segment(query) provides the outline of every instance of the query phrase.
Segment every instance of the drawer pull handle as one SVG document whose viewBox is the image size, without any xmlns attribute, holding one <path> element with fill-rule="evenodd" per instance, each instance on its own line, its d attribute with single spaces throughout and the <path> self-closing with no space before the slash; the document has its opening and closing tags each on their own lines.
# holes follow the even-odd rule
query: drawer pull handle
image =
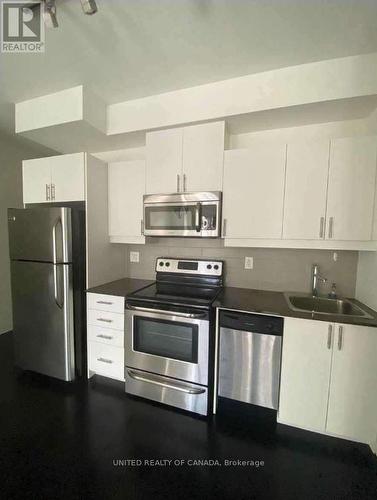
<svg viewBox="0 0 377 500">
<path fill-rule="evenodd" d="M 100 335 L 97 335 L 97 337 L 109 340 L 113 339 L 113 337 L 111 336 L 106 335 L 102 334 L 98 334 Z"/>
<path fill-rule="evenodd" d="M 101 358 L 97 358 L 97 361 L 104 362 L 102 363 L 112 364 L 113 362 L 114 361 L 105 358 L 99 357 Z"/>
<path fill-rule="evenodd" d="M 104 301 L 97 301 L 97 304 L 110 305 L 114 304 L 112 303 L 114 302 Z"/>
<path fill-rule="evenodd" d="M 171 382 L 159 381 L 157 376 L 152 377 L 150 378 L 146 375 L 143 376 L 136 373 L 135 371 L 126 369 L 129 377 L 137 381 L 145 382 L 165 388 L 176 390 L 187 394 L 196 395 L 203 394 L 205 391 L 205 389 L 189 387 L 184 384 L 175 384 Z"/>
<path fill-rule="evenodd" d="M 111 323 L 114 321 L 109 319 L 103 318 L 97 318 L 97 322 L 98 321 L 109 323 Z"/>
</svg>

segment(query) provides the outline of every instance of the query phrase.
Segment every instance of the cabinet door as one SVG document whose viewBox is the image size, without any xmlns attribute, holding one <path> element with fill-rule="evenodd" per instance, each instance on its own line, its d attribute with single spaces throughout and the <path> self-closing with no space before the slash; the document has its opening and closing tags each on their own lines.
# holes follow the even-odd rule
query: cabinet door
<svg viewBox="0 0 377 500">
<path fill-rule="evenodd" d="M 212 122 L 214 123 L 203 124 L 186 127 L 183 130 L 183 190 L 188 192 L 199 191 L 222 191 L 223 171 L 224 144 L 225 122 Z"/>
<path fill-rule="evenodd" d="M 146 134 L 146 188 L 147 194 L 174 193 L 182 190 L 183 181 L 182 174 L 182 145 L 183 129 L 180 128 L 151 132 Z"/>
<path fill-rule="evenodd" d="M 342 138 L 331 141 L 330 154 L 330 165 L 327 210 L 327 238 L 338 240 L 371 240 L 374 203 L 376 167 L 376 159 L 377 141 L 376 137 L 361 137 L 357 138 Z"/>
<path fill-rule="evenodd" d="M 40 159 L 35 159 L 23 161 L 22 165 L 23 179 L 23 203 L 37 203 L 48 202 L 48 194 L 50 190 L 51 179 L 50 158 L 42 158 Z"/>
<path fill-rule="evenodd" d="M 327 431 L 339 435 L 367 443 L 374 441 L 377 433 L 377 371 L 376 367 L 377 353 L 377 328 L 348 325 L 336 325 L 336 336 L 334 344 L 334 348 L 327 422 Z"/>
<path fill-rule="evenodd" d="M 249 150 L 229 150 L 224 153 L 224 183 L 223 192 L 224 200 L 223 211 L 226 228 L 225 238 L 270 238 L 277 239 L 282 237 L 283 206 L 285 163 L 286 147 L 282 145 L 271 147 L 267 145 L 255 145 Z"/>
<path fill-rule="evenodd" d="M 145 193 L 145 162 L 141 160 L 110 163 L 108 168 L 109 208 L 109 233 L 111 241 L 115 242 L 134 243 L 144 243 L 141 227 L 143 216 L 143 196 Z"/>
<path fill-rule="evenodd" d="M 54 196 L 54 201 L 58 202 L 81 201 L 85 200 L 85 153 L 77 153 L 58 156 L 51 158 L 51 172 L 52 192 Z"/>
<path fill-rule="evenodd" d="M 294 318 L 285 318 L 284 325 L 281 380 L 279 411 L 279 421 L 294 426 L 324 432 L 325 430 L 331 363 L 333 334 L 333 324 L 320 321 L 303 320 Z"/>
<path fill-rule="evenodd" d="M 287 151 L 286 181 L 284 209 L 283 234 L 283 239 L 307 239 L 314 240 L 323 239 L 325 235 L 325 224 L 329 155 L 329 140 L 315 140 L 288 144 Z"/>
</svg>

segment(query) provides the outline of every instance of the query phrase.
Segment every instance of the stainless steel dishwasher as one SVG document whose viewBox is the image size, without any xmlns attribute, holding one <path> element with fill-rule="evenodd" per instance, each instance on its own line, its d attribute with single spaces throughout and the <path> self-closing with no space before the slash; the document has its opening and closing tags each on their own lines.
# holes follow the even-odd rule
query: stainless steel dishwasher
<svg viewBox="0 0 377 500">
<path fill-rule="evenodd" d="M 229 311 L 221 311 L 220 316 L 219 381 L 219 396 L 243 402 L 274 409 L 278 408 L 283 327 L 283 319 L 278 317 Z"/>
</svg>

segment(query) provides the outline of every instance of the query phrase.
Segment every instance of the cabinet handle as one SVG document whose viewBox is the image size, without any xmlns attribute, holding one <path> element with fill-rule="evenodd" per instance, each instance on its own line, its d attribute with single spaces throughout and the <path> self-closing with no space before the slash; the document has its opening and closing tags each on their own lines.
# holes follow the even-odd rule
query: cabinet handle
<svg viewBox="0 0 377 500">
<path fill-rule="evenodd" d="M 320 227 L 319 236 L 321 239 L 324 238 L 324 225 L 325 219 L 326 218 L 322 217 L 320 219 Z"/>
<path fill-rule="evenodd" d="M 96 337 L 105 339 L 110 340 L 114 338 L 111 336 L 106 335 L 102 334 L 98 334 Z"/>
<path fill-rule="evenodd" d="M 343 326 L 339 326 L 338 331 L 338 349 L 340 352 L 343 346 Z"/>
<path fill-rule="evenodd" d="M 332 336 L 333 328 L 332 324 L 329 324 L 328 329 L 327 347 L 329 349 L 331 349 L 332 343 Z"/>
<path fill-rule="evenodd" d="M 181 192 L 180 191 L 180 176 L 181 175 L 177 174 L 177 193 Z"/>
<path fill-rule="evenodd" d="M 186 192 L 186 174 L 183 174 L 183 192 Z"/>
<path fill-rule="evenodd" d="M 114 302 L 104 301 L 99 300 L 101 301 L 96 301 L 97 304 L 110 305 L 114 304 L 112 303 Z"/>
<path fill-rule="evenodd" d="M 54 200 L 55 200 L 55 184 L 51 184 L 51 199 Z"/>
<path fill-rule="evenodd" d="M 224 237 L 226 236 L 226 232 L 227 220 L 225 219 L 223 219 L 223 221 L 222 236 Z"/>
<path fill-rule="evenodd" d="M 114 321 L 109 319 L 103 318 L 97 318 L 97 322 L 98 321 L 109 323 L 111 323 Z"/>
<path fill-rule="evenodd" d="M 50 185 L 48 184 L 46 184 L 46 201 L 50 201 Z"/>
<path fill-rule="evenodd" d="M 141 235 L 144 235 L 144 222 L 142 218 L 141 221 Z"/>
<path fill-rule="evenodd" d="M 97 361 L 104 362 L 102 363 L 112 364 L 113 362 L 114 361 L 105 358 L 99 357 L 101 358 L 97 358 Z"/>
<path fill-rule="evenodd" d="M 329 219 L 329 223 L 328 238 L 331 239 L 333 238 L 333 231 L 334 221 L 334 217 L 330 217 Z"/>
</svg>

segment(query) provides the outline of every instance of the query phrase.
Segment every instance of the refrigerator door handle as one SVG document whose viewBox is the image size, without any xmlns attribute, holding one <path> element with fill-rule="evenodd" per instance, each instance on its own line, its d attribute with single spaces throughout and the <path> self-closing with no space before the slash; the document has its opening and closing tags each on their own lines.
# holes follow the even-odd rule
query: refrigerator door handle
<svg viewBox="0 0 377 500">
<path fill-rule="evenodd" d="M 63 230 L 63 226 L 62 219 L 59 217 L 53 226 L 52 231 L 53 256 L 53 263 L 55 264 L 60 263 L 65 260 L 64 259 L 64 246 L 63 241 L 64 237 Z M 57 229 L 59 225 L 61 230 L 61 235 L 60 240 L 61 248 L 58 248 L 57 244 L 58 240 L 58 234 Z"/>
<path fill-rule="evenodd" d="M 54 267 L 53 279 L 54 277 L 54 298 L 57 305 L 60 309 L 63 309 L 64 305 L 64 290 L 62 294 L 61 292 L 61 288 L 62 280 L 58 275 L 58 271 L 59 273 L 62 269 L 63 271 L 62 266 L 57 267 L 59 266 L 55 264 L 54 263 L 53 269 Z M 64 282 L 63 285 L 64 287 Z"/>
</svg>

